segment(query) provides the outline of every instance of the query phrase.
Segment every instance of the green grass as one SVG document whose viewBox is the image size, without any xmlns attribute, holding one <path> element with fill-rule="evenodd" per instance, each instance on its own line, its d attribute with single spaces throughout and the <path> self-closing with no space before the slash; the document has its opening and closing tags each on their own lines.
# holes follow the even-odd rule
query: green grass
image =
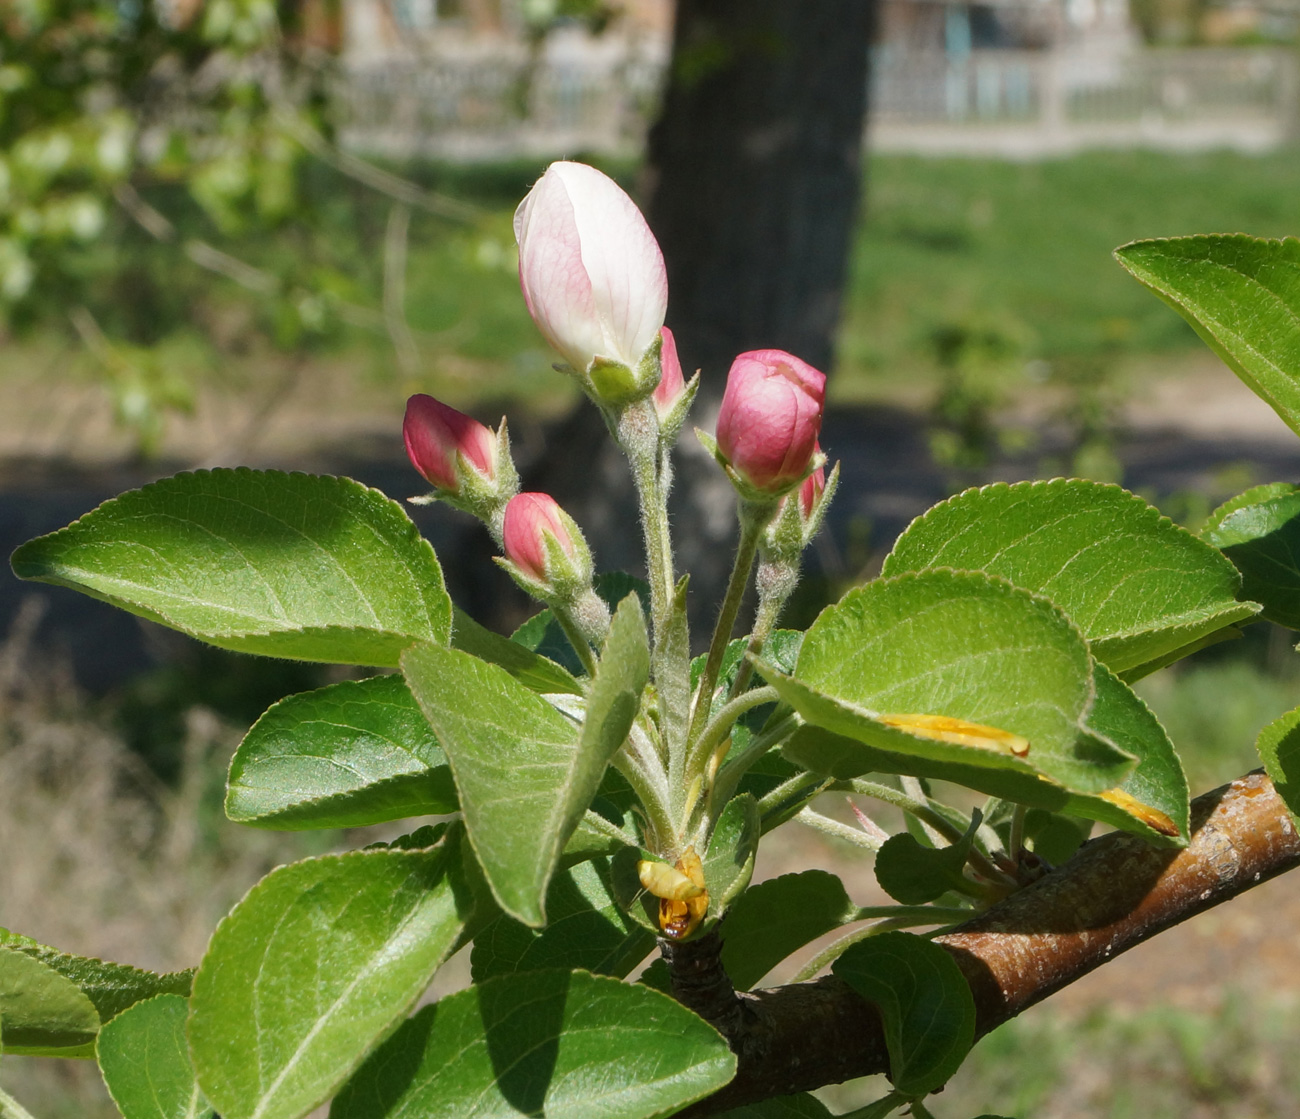
<svg viewBox="0 0 1300 1119">
<path fill-rule="evenodd" d="M 1128 276 L 1111 258 L 1112 249 L 1133 239 L 1213 232 L 1245 232 L 1266 237 L 1300 233 L 1300 151 L 1292 149 L 1261 157 L 1232 154 L 1169 155 L 1146 152 L 1096 153 L 1035 163 L 887 156 L 872 157 L 865 214 L 856 239 L 834 392 L 842 399 L 869 396 L 883 384 L 912 382 L 932 374 L 937 362 L 936 341 L 956 331 L 999 338 L 1013 368 L 1032 358 L 1067 364 L 1162 352 L 1199 345 L 1189 326 Z"/>
</svg>

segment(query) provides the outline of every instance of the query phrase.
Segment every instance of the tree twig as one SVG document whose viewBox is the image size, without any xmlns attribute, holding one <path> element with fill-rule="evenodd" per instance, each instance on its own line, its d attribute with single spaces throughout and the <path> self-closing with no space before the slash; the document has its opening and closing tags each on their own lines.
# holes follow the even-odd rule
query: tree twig
<svg viewBox="0 0 1300 1119">
<path fill-rule="evenodd" d="M 935 941 L 950 951 L 972 986 L 977 1010 L 977 1033 L 979 1037 L 1132 947 L 1263 882 L 1300 865 L 1300 836 L 1267 776 L 1257 771 L 1193 800 L 1191 843 L 1183 851 L 1149 847 L 1138 838 L 1114 832 L 1087 843 L 1068 863 Z M 731 1008 L 718 1025 L 739 1057 L 739 1074 L 724 1090 L 680 1113 L 683 1119 L 700 1119 L 758 1101 L 888 1070 L 883 1030 L 876 1010 L 837 978 L 830 977 L 737 996 L 744 1004 L 743 1014 Z"/>
</svg>

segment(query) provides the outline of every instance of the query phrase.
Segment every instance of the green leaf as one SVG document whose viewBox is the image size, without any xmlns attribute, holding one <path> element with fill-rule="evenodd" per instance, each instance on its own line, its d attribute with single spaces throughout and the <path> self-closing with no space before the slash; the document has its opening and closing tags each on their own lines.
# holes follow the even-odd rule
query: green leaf
<svg viewBox="0 0 1300 1119">
<path fill-rule="evenodd" d="M 195 978 L 189 1034 L 199 1085 L 224 1119 L 296 1119 L 334 1093 L 374 1046 L 398 1025 L 456 942 L 474 909 L 473 893 L 464 878 L 460 829 L 452 829 L 440 847 L 431 851 L 367 850 L 307 860 L 277 869 L 257 884 L 218 926 Z"/>
<path fill-rule="evenodd" d="M 833 1119 L 832 1112 L 815 1097 L 806 1093 L 796 1095 L 777 1097 L 741 1107 L 721 1114 L 718 1119 Z"/>
<path fill-rule="evenodd" d="M 797 680 L 760 663 L 760 672 L 807 722 L 834 735 L 796 735 L 785 747 L 786 756 L 810 769 L 842 779 L 877 770 L 948 778 L 982 791 L 1053 809 L 1062 801 L 1050 783 L 1080 791 L 1102 791 L 1119 783 L 1134 767 L 1134 758 L 1086 728 L 1085 720 L 1093 700 L 1092 661 L 1082 637 L 1058 608 L 1044 598 L 982 573 L 939 570 L 878 580 L 849 592 L 840 603 L 825 610 L 807 633 L 798 659 Z M 977 735 L 980 745 L 937 739 L 883 721 L 890 715 L 928 715 L 960 719 L 1027 739 L 1028 754 L 1016 756 L 1014 743 Z M 846 748 L 846 740 L 854 740 L 861 748 Z"/>
<path fill-rule="evenodd" d="M 247 733 L 231 761 L 226 800 L 226 813 L 233 821 L 284 830 L 365 826 L 415 816 L 455 812 L 458 806 L 450 769 L 429 725 L 402 677 L 393 675 L 337 684 L 289 697 L 270 708 Z"/>
<path fill-rule="evenodd" d="M 110 1094 L 125 1119 L 206 1119 L 214 1114 L 196 1083 L 185 1032 L 189 1000 L 177 995 L 161 995 L 133 1006 L 102 1028 L 95 1048 L 102 1074 Z"/>
<path fill-rule="evenodd" d="M 1286 483 L 1275 483 L 1253 488 L 1227 502 L 1212 513 L 1201 533 L 1203 539 L 1223 552 L 1242 574 L 1242 595 L 1262 604 L 1264 618 L 1292 629 L 1300 629 L 1300 487 Z"/>
<path fill-rule="evenodd" d="M 714 827 L 702 864 L 706 887 L 709 893 L 708 919 L 700 925 L 699 933 L 703 933 L 725 914 L 729 906 L 748 886 L 752 873 L 760 832 L 760 819 L 757 804 L 752 795 L 735 796 L 725 805 Z"/>
<path fill-rule="evenodd" d="M 900 832 L 890 837 L 875 855 L 875 874 L 880 887 L 895 900 L 905 905 L 924 905 L 937 900 L 951 890 L 964 884 L 963 870 L 971 847 L 977 825 L 973 824 L 961 840 L 946 847 L 924 846 L 909 832 Z"/>
<path fill-rule="evenodd" d="M 1242 582 L 1234 568 L 1215 550 L 1121 487 L 1077 479 L 1001 484 L 969 490 L 931 508 L 903 532 L 883 566 L 886 577 L 936 567 L 984 571 L 1051 599 L 1081 630 L 1094 656 L 1116 673 L 1126 673 L 1179 650 L 1258 612 L 1252 604 L 1236 601 Z"/>
<path fill-rule="evenodd" d="M 1290 237 L 1280 240 L 1254 238 L 1241 234 L 1196 236 L 1134 242 L 1117 249 L 1114 256 L 1129 272 L 1187 319 L 1197 332 L 1256 394 L 1263 398 L 1293 430 L 1300 434 L 1300 240 Z"/>
<path fill-rule="evenodd" d="M 750 990 L 777 964 L 818 937 L 856 919 L 859 908 L 851 902 L 840 879 L 827 871 L 814 869 L 766 880 L 750 887 L 732 905 L 722 929 L 723 942 L 722 961 L 725 971 L 738 990 Z"/>
<path fill-rule="evenodd" d="M 538 693 L 560 693 L 581 694 L 582 688 L 570 672 L 555 661 L 530 650 L 518 641 L 503 637 L 485 628 L 458 608 L 453 607 L 452 646 L 503 668 L 522 684 Z"/>
<path fill-rule="evenodd" d="M 1267 773 L 1296 824 L 1300 827 L 1300 707 L 1275 720 L 1261 731 L 1256 744 Z"/>
<path fill-rule="evenodd" d="M 494 1119 L 543 1115 L 572 1119 L 650 1119 L 667 1116 L 723 1087 L 735 1075 L 735 1058 L 715 1029 L 668 997 L 644 987 L 579 972 L 547 970 L 494 978 L 422 1009 L 373 1055 L 335 1100 L 330 1119 L 381 1119 L 418 1116 L 422 1119 Z"/>
<path fill-rule="evenodd" d="M 96 1035 L 100 1027 L 100 1017 L 90 999 L 70 980 L 36 958 L 11 948 L 0 948 L 0 1018 L 4 1024 L 4 1045 L 6 1054 L 72 1057 L 91 1057 Z"/>
<path fill-rule="evenodd" d="M 1088 723 L 1097 732 L 1138 758 L 1138 765 L 1118 786 L 1099 795 L 1072 794 L 1062 811 L 1140 835 L 1154 846 L 1185 847 L 1189 836 L 1189 788 L 1180 760 L 1161 723 L 1145 704 L 1129 687 L 1098 663 L 1095 676 L 1096 698 Z"/>
<path fill-rule="evenodd" d="M 544 929 L 536 931 L 504 915 L 493 922 L 475 938 L 471 959 L 473 981 L 481 982 L 494 976 L 557 967 L 582 970 L 623 978 L 652 951 L 655 941 L 653 934 L 626 916 L 611 894 L 608 859 L 595 859 L 554 875 L 545 901 L 548 921 Z"/>
<path fill-rule="evenodd" d="M 903 932 L 887 932 L 855 943 L 833 963 L 833 973 L 880 1009 L 890 1061 L 890 1079 L 898 1090 L 912 1096 L 922 1096 L 939 1088 L 955 1073 L 974 1043 L 975 1008 L 970 989 L 955 961 L 943 948 L 923 938 Z"/>
<path fill-rule="evenodd" d="M 774 630 L 763 647 L 762 655 L 765 662 L 788 675 L 793 673 L 804 636 L 803 631 L 787 630 Z M 748 637 L 735 639 L 729 642 L 724 652 L 715 689 L 711 714 L 723 705 L 744 659 L 748 644 Z M 702 654 L 691 661 L 691 690 L 697 686 L 707 659 L 707 654 Z M 759 681 L 751 681 L 750 688 L 758 685 Z"/>
<path fill-rule="evenodd" d="M 451 762 L 470 839 L 500 907 L 517 919 L 536 928 L 545 922 L 543 899 L 560 855 L 596 792 L 609 761 L 624 742 L 638 710 L 649 667 L 648 639 L 638 599 L 629 595 L 615 614 L 580 728 L 501 669 L 454 649 L 417 645 L 402 658 L 405 677 Z"/>
<path fill-rule="evenodd" d="M 159 974 L 122 964 L 68 954 L 6 929 L 0 928 L 0 947 L 20 952 L 44 964 L 75 984 L 95 1007 L 101 1022 L 106 1022 L 137 1002 L 165 993 L 189 996 L 193 974 L 190 970 L 164 974 Z"/>
<path fill-rule="evenodd" d="M 177 475 L 112 499 L 64 529 L 22 545 L 11 558 L 19 577 L 67 586 L 226 649 L 270 656 L 386 667 L 396 666 L 401 650 L 417 641 L 445 643 L 450 633 L 451 609 L 436 556 L 398 504 L 350 479 L 268 471 L 218 469 Z"/>
</svg>

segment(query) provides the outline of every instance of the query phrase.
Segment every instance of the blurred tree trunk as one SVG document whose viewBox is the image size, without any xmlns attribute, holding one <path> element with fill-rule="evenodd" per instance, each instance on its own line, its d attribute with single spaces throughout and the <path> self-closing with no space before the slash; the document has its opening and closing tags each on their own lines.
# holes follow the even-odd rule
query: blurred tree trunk
<svg viewBox="0 0 1300 1119">
<path fill-rule="evenodd" d="M 862 136 L 866 118 L 868 52 L 877 0 L 678 0 L 671 69 L 661 116 L 651 132 L 641 202 L 666 256 L 669 280 L 669 318 L 686 371 L 703 368 L 703 386 L 692 421 L 710 430 L 731 359 L 742 350 L 773 347 L 789 350 L 823 370 L 830 365 L 862 175 Z M 525 480 L 526 487 L 551 492 L 588 532 L 600 569 L 641 569 L 641 551 L 632 484 L 594 409 L 584 406 L 551 435 L 547 452 Z M 692 612 L 697 623 L 709 623 L 728 570 L 735 523 L 731 488 L 688 430 L 681 445 L 673 514 L 680 569 L 692 572 Z M 707 631 L 696 625 L 696 641 L 707 641 Z"/>
</svg>

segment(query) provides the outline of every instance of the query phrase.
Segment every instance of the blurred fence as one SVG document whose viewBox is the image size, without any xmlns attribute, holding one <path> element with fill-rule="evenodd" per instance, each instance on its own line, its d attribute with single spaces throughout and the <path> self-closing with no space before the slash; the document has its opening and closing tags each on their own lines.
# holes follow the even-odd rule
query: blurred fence
<svg viewBox="0 0 1300 1119">
<path fill-rule="evenodd" d="M 1224 147 L 1248 151 L 1266 151 L 1296 137 L 1300 106 L 1296 55 L 1288 50 L 1263 48 L 1163 50 L 1093 53 L 1074 51 L 977 51 L 963 57 L 882 49 L 874 59 L 870 140 L 874 150 L 1028 158 L 1098 147 L 1149 147 L 1188 151 Z M 505 50 L 496 55 L 471 58 L 441 57 L 352 68 L 339 83 L 336 100 L 344 144 L 356 150 L 393 157 L 420 155 L 467 160 L 583 152 L 628 153 L 637 151 L 654 110 L 663 68 L 660 60 L 603 54 L 555 62 Z"/>
</svg>

